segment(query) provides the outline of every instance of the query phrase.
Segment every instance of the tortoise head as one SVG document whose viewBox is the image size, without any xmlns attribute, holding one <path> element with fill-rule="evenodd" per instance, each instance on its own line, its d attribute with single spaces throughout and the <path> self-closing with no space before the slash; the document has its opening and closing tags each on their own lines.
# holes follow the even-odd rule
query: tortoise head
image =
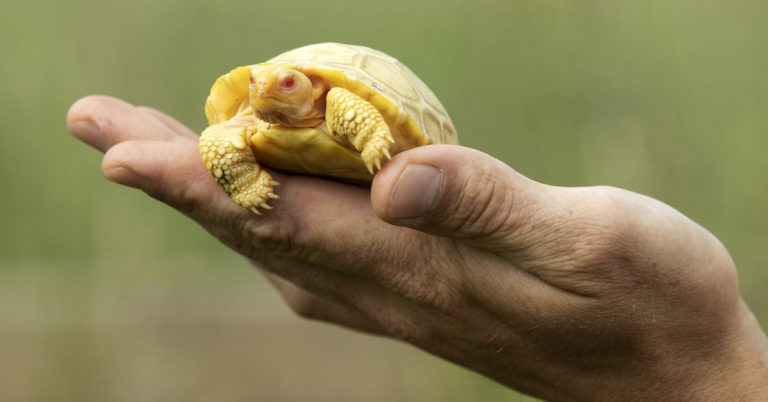
<svg viewBox="0 0 768 402">
<path fill-rule="evenodd" d="M 249 91 L 249 100 L 255 114 L 261 119 L 267 122 L 292 127 L 306 127 L 316 125 L 318 118 L 315 108 L 315 93 L 312 82 L 308 76 L 301 72 L 286 65 L 264 63 L 251 67 L 251 73 Z"/>
</svg>

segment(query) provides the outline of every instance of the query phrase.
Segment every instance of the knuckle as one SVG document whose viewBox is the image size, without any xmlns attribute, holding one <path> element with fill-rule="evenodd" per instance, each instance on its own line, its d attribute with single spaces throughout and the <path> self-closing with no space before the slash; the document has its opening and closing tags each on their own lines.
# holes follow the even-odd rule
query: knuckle
<svg viewBox="0 0 768 402">
<path fill-rule="evenodd" d="M 207 211 L 207 215 L 200 220 L 208 222 L 204 224 L 211 233 L 221 241 L 235 251 L 244 256 L 258 262 L 269 261 L 274 258 L 283 259 L 287 257 L 293 260 L 302 260 L 305 248 L 301 247 L 296 233 L 298 232 L 295 221 L 288 219 L 279 219 L 272 216 L 256 217 L 249 211 L 243 209 L 232 204 L 231 208 L 212 209 Z"/>
<path fill-rule="evenodd" d="M 271 215 L 262 219 L 245 219 L 242 223 L 242 228 L 243 238 L 252 243 L 253 247 L 262 252 L 270 255 L 289 256 L 301 260 L 305 260 L 307 248 L 301 246 L 301 229 L 297 220 L 293 219 L 290 215 L 284 215 L 279 217 L 275 215 Z"/>
<path fill-rule="evenodd" d="M 194 183 L 187 182 L 182 186 L 158 189 L 156 185 L 149 188 L 145 188 L 145 192 L 154 198 L 158 199 L 174 207 L 183 213 L 188 214 L 198 208 L 201 203 L 196 195 L 199 186 Z M 157 182 L 164 182 L 164 178 L 158 178 Z"/>
<path fill-rule="evenodd" d="M 410 302 L 423 307 L 441 310 L 449 309 L 452 299 L 446 291 L 448 287 L 444 282 L 444 279 L 432 272 L 414 272 L 415 266 L 404 266 L 399 268 L 391 279 L 391 286 L 398 294 Z"/>
<path fill-rule="evenodd" d="M 440 240 L 429 237 L 426 241 L 408 244 L 404 244 L 394 249 L 403 250 L 412 249 L 407 258 L 395 256 L 389 259 L 386 268 L 381 270 L 377 281 L 410 303 L 426 309 L 445 312 L 451 311 L 460 300 L 458 296 L 459 282 L 454 264 L 462 258 L 439 244 Z"/>
<path fill-rule="evenodd" d="M 502 232 L 506 226 L 517 219 L 512 203 L 514 195 L 507 184 L 500 181 L 499 177 L 491 171 L 481 171 L 476 175 L 465 179 L 457 188 L 448 207 L 444 208 L 442 212 L 452 231 L 449 235 L 459 235 L 463 238 L 470 240 L 477 237 L 485 237 L 490 234 Z"/>
<path fill-rule="evenodd" d="M 154 174 L 150 177 L 145 177 L 140 185 L 141 190 L 151 197 L 168 205 L 187 215 L 192 215 L 196 211 L 206 206 L 210 201 L 210 196 L 205 196 L 201 190 L 203 186 L 198 182 L 187 180 L 177 185 L 168 185 L 171 181 L 163 172 Z"/>
<path fill-rule="evenodd" d="M 589 202 L 584 204 L 578 218 L 573 221 L 569 222 L 570 235 L 566 236 L 570 242 L 569 253 L 581 268 L 598 267 L 619 268 L 628 264 L 632 257 L 631 253 L 633 240 L 632 223 L 627 221 L 632 218 L 625 213 L 626 207 L 625 202 L 617 190 L 608 186 L 595 189 L 589 196 Z"/>
<path fill-rule="evenodd" d="M 563 280 L 567 280 L 573 290 L 582 295 L 594 295 L 604 291 L 617 282 L 625 282 L 636 262 L 634 235 L 623 210 L 626 208 L 625 201 L 614 192 L 601 189 L 575 189 L 579 198 L 569 201 L 569 205 L 575 205 L 572 209 L 558 212 L 549 222 L 547 229 L 536 234 L 537 253 L 532 255 L 533 261 L 548 274 Z"/>
<path fill-rule="evenodd" d="M 180 199 L 184 189 L 180 188 L 175 188 L 163 185 L 164 179 L 163 174 L 158 174 L 157 176 L 151 177 L 144 176 L 139 184 L 139 188 L 145 193 L 152 198 L 174 207 L 184 212 L 182 203 Z"/>
<path fill-rule="evenodd" d="M 317 298 L 308 293 L 299 291 L 291 291 L 283 293 L 283 296 L 290 309 L 298 316 L 302 318 L 317 320 L 323 318 L 321 307 L 317 304 Z"/>
<path fill-rule="evenodd" d="M 630 264 L 631 256 L 628 252 L 629 248 L 626 239 L 620 236 L 603 226 L 597 225 L 584 230 L 575 242 L 573 256 L 579 268 L 593 269 L 616 268 L 621 268 Z"/>
</svg>

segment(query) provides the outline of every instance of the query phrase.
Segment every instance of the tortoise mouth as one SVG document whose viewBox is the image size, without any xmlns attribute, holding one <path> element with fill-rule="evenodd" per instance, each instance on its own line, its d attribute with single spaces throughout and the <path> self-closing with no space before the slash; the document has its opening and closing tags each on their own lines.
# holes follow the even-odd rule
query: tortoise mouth
<svg viewBox="0 0 768 402">
<path fill-rule="evenodd" d="M 271 123 L 281 123 L 277 121 L 272 121 L 272 116 L 276 117 L 283 116 L 282 110 L 286 108 L 290 104 L 279 97 L 272 94 L 259 91 L 252 91 L 249 97 L 249 102 L 254 111 L 261 119 Z"/>
</svg>

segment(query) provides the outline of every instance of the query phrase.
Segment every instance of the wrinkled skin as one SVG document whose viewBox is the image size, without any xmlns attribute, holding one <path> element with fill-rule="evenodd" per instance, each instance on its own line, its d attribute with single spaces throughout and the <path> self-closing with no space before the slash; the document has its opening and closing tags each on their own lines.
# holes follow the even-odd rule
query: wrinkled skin
<svg viewBox="0 0 768 402">
<path fill-rule="evenodd" d="M 315 81 L 314 85 L 310 78 L 300 72 L 282 65 L 260 64 L 251 69 L 251 81 L 249 89 L 249 102 L 257 116 L 261 119 L 270 123 L 284 125 L 290 127 L 315 127 L 323 121 L 324 115 L 324 100 L 317 102 L 327 89 L 321 81 Z"/>
<path fill-rule="evenodd" d="M 87 97 L 72 105 L 67 120 L 72 134 L 105 153 L 102 168 L 107 179 L 139 189 L 196 220 L 214 236 L 260 268 L 299 315 L 402 340 L 474 370 L 521 391 L 552 400 L 750 400 L 768 394 L 768 341 L 738 293 L 736 270 L 726 250 L 711 234 L 664 203 L 614 187 L 562 188 L 534 182 L 484 153 L 457 146 L 425 146 L 396 155 L 376 176 L 371 190 L 317 178 L 273 174 L 282 184 L 274 211 L 259 217 L 238 207 L 221 191 L 198 159 L 196 134 L 162 112 L 106 97 Z"/>
</svg>

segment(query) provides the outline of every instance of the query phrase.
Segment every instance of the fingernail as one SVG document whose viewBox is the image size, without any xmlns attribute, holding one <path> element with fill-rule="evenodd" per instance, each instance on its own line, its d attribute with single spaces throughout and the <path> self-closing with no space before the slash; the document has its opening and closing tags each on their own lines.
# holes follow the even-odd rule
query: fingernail
<svg viewBox="0 0 768 402">
<path fill-rule="evenodd" d="M 425 214 L 433 205 L 440 189 L 441 179 L 441 172 L 434 167 L 420 164 L 409 164 L 403 171 L 398 179 L 390 196 L 389 209 L 389 214 L 391 218 L 400 219 L 410 219 L 417 218 Z"/>
<path fill-rule="evenodd" d="M 105 137 L 98 126 L 93 122 L 89 120 L 79 120 L 68 123 L 68 130 L 74 135 L 83 141 L 92 146 L 103 151 L 107 148 L 107 143 Z"/>
<path fill-rule="evenodd" d="M 124 167 L 112 167 L 110 168 L 104 168 L 103 173 L 106 178 L 111 181 L 124 185 L 136 187 L 141 180 L 139 176 L 129 169 Z"/>
</svg>

